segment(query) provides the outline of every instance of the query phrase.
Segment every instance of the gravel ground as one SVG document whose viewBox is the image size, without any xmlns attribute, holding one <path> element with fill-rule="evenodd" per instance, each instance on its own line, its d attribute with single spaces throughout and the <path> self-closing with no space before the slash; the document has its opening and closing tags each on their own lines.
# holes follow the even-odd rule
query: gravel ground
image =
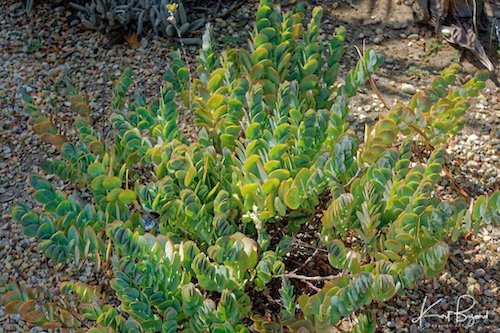
<svg viewBox="0 0 500 333">
<path fill-rule="evenodd" d="M 12 222 L 9 213 L 11 205 L 21 202 L 33 206 L 27 181 L 28 175 L 39 171 L 38 164 L 56 152 L 52 147 L 42 144 L 30 131 L 18 94 L 19 88 L 24 87 L 34 95 L 34 101 L 38 108 L 51 116 L 65 134 L 73 136 L 72 126 L 73 116 L 60 94 L 59 83 L 67 75 L 88 94 L 95 122 L 103 127 L 110 113 L 111 85 L 127 65 L 133 69 L 135 86 L 147 95 L 158 93 L 158 84 L 166 66 L 170 46 L 163 40 L 144 42 L 142 48 L 133 50 L 125 45 L 111 46 L 105 37 L 93 32 L 83 30 L 65 8 L 54 8 L 40 3 L 32 16 L 22 15 L 19 1 L 9 0 L 0 3 L 0 202 L 2 223 L 0 223 L 0 273 L 3 278 L 20 282 L 52 292 L 61 281 L 78 279 L 95 283 L 96 279 L 91 264 L 80 268 L 52 264 L 37 250 L 36 243 L 24 237 L 20 226 Z M 428 306 L 442 298 L 431 313 L 443 313 L 456 308 L 458 297 L 465 294 L 471 294 L 477 303 L 471 313 L 482 314 L 489 312 L 488 320 L 479 320 L 469 327 L 433 318 L 425 319 L 425 332 L 494 332 L 500 328 L 500 276 L 499 269 L 500 247 L 500 228 L 487 227 L 475 236 L 452 245 L 450 262 L 443 274 L 435 279 L 423 281 L 415 290 L 407 291 L 401 296 L 376 308 L 380 332 L 420 332 L 420 327 L 411 321 L 419 315 L 425 296 Z M 413 25 L 407 1 L 396 6 L 397 17 L 384 17 L 382 1 L 373 8 L 364 8 L 362 4 L 357 8 L 332 2 L 326 6 L 324 30 L 329 33 L 340 23 L 347 25 L 349 33 L 348 43 L 361 45 L 363 41 L 386 54 L 387 63 L 376 77 L 378 87 L 388 101 L 409 100 L 409 92 L 428 86 L 434 75 L 451 62 L 457 51 L 441 43 L 436 53 L 428 55 L 424 43 L 438 41 Z M 487 88 L 471 107 L 464 130 L 448 144 L 449 165 L 457 182 L 472 196 L 491 192 L 499 187 L 500 173 L 498 160 L 500 111 L 499 88 L 489 80 Z M 250 30 L 256 7 L 256 1 L 250 1 L 226 19 L 214 21 L 219 44 L 229 46 L 241 44 Z M 365 123 L 372 123 L 383 110 L 381 101 L 367 88 L 351 104 L 353 128 L 362 129 Z M 30 329 L 19 316 L 7 316 L 0 306 L 0 332 L 24 332 Z M 355 51 L 351 46 L 347 51 L 346 64 L 351 66 L 356 60 Z M 476 68 L 465 60 L 463 80 L 472 74 Z M 447 181 L 443 180 L 441 187 L 448 189 L 442 195 L 454 196 Z M 188 50 L 191 55 L 195 55 L 195 48 Z"/>
</svg>

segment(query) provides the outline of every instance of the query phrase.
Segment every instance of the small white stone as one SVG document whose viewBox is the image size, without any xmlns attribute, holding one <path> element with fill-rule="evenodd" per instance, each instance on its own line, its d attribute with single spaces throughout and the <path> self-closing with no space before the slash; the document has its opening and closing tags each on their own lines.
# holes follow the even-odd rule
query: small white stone
<svg viewBox="0 0 500 333">
<path fill-rule="evenodd" d="M 468 138 L 467 141 L 471 142 L 476 141 L 480 138 L 475 134 L 471 134 Z"/>
<path fill-rule="evenodd" d="M 146 49 L 149 43 L 148 39 L 146 38 L 142 38 L 140 42 L 140 48 L 145 49 Z"/>
<path fill-rule="evenodd" d="M 407 83 L 403 83 L 401 86 L 401 90 L 405 93 L 410 94 L 412 94 L 416 93 L 416 88 L 411 84 Z"/>
<path fill-rule="evenodd" d="M 412 34 L 408 35 L 407 39 L 412 40 L 417 40 L 421 37 L 419 35 L 414 33 L 415 34 Z"/>
</svg>

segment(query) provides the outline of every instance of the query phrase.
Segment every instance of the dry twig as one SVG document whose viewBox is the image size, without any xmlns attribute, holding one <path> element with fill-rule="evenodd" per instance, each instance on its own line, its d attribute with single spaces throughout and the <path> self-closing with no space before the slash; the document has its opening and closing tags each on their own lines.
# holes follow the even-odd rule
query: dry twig
<svg viewBox="0 0 500 333">
<path fill-rule="evenodd" d="M 389 105 L 388 104 L 385 100 L 385 99 L 380 92 L 375 84 L 374 80 L 373 79 L 368 70 L 367 71 L 368 75 L 368 79 L 371 87 L 374 92 L 377 96 L 382 102 L 384 104 L 385 108 L 390 109 Z M 364 67 L 364 57 L 359 48 L 356 45 L 354 46 L 363 65 Z"/>
<path fill-rule="evenodd" d="M 302 265 L 301 265 L 293 270 L 291 273 L 295 273 L 300 270 L 304 268 L 319 252 L 320 249 L 315 249 L 315 250 L 312 255 L 307 258 Z"/>
</svg>

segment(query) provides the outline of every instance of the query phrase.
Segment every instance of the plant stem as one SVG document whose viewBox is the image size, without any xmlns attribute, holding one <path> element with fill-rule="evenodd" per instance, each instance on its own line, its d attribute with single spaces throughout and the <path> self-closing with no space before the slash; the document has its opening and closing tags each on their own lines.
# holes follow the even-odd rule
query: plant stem
<svg viewBox="0 0 500 333">
<path fill-rule="evenodd" d="M 291 273 L 287 273 L 276 276 L 279 277 L 286 277 L 292 279 L 296 279 L 306 281 L 322 281 L 331 280 L 339 277 L 342 274 L 323 276 L 310 276 L 300 275 L 290 272 Z"/>
<path fill-rule="evenodd" d="M 84 326 L 88 329 L 92 328 L 91 327 L 87 325 L 81 317 L 76 313 L 75 313 L 64 305 L 59 302 L 61 301 L 57 300 L 53 303 L 60 309 L 66 311 L 77 320 Z"/>
<path fill-rule="evenodd" d="M 299 270 L 304 268 L 319 252 L 319 249 L 315 249 L 314 253 L 306 259 L 304 263 L 298 267 L 296 268 L 291 272 L 289 272 L 293 274 L 295 273 Z"/>
<path fill-rule="evenodd" d="M 358 171 L 357 169 L 356 173 L 344 186 L 345 189 L 349 187 L 352 183 L 353 182 L 354 182 L 362 171 L 362 168 L 358 168 Z"/>
<path fill-rule="evenodd" d="M 192 95 L 193 97 L 192 90 L 193 80 L 191 70 L 189 63 L 189 59 L 186 51 L 186 47 L 184 43 L 180 29 L 178 29 L 176 24 L 174 24 L 174 26 L 177 32 L 180 44 L 181 44 L 181 48 L 184 59 L 184 61 L 188 70 L 189 80 L 189 112 L 192 116 Z"/>
<path fill-rule="evenodd" d="M 317 287 L 309 281 L 304 281 L 309 287 L 317 292 L 320 292 L 321 290 L 321 289 Z"/>
<path fill-rule="evenodd" d="M 415 131 L 423 138 L 426 145 L 432 150 L 436 149 L 435 148 L 431 143 L 430 140 L 425 133 L 416 126 L 412 124 L 409 124 L 409 127 L 413 129 Z"/>
<path fill-rule="evenodd" d="M 355 48 L 361 61 L 362 65 L 365 69 L 368 74 L 368 79 L 371 87 L 374 92 L 384 105 L 386 109 L 390 109 L 390 108 L 384 97 L 382 95 L 375 84 L 375 83 L 370 73 L 366 67 L 364 57 L 359 48 L 355 45 Z"/>
</svg>

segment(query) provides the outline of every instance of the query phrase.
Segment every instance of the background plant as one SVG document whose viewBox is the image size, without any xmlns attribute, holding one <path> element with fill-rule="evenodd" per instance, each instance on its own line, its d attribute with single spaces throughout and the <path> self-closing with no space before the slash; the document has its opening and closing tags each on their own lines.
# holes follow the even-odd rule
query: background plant
<svg viewBox="0 0 500 333">
<path fill-rule="evenodd" d="M 69 5 L 78 12 L 82 25 L 88 29 L 96 30 L 109 35 L 122 35 L 129 36 L 134 34 L 140 37 L 147 36 L 151 37 L 164 36 L 188 45 L 201 43 L 200 38 L 188 37 L 183 37 L 205 26 L 205 18 L 197 17 L 190 8 L 192 4 L 186 5 L 180 0 L 75 0 L 62 2 Z M 37 0 L 25 0 L 26 13 L 30 13 L 37 4 Z M 175 11 L 171 14 L 167 7 L 175 4 Z M 45 2 L 56 2 L 55 0 Z M 173 20 L 168 17 L 172 16 Z"/>
<path fill-rule="evenodd" d="M 346 75 L 344 84 L 337 80 L 346 31 L 339 27 L 326 46 L 319 41 L 322 8 L 315 8 L 306 26 L 302 9 L 283 14 L 268 1 L 262 0 L 259 8 L 249 50 L 227 50 L 217 54 L 208 29 L 203 39 L 196 72 L 191 74 L 178 52 L 171 55 L 171 65 L 163 80 L 160 99 L 147 104 L 142 96 L 129 101 L 127 97 L 132 81 L 130 69 L 125 71 L 115 86 L 111 121 L 115 130 L 109 139 L 89 126 L 90 109 L 84 95 L 68 82 L 67 87 L 72 109 L 79 115 L 76 124 L 80 137 L 76 144 L 68 141 L 42 112 L 37 111 L 28 94 L 23 95 L 33 129 L 43 141 L 58 146 L 61 155 L 44 164 L 45 171 L 71 183 L 76 190 L 70 195 L 56 189 L 39 174 L 31 177 L 35 200 L 42 206 L 39 214 L 22 205 L 13 208 L 12 217 L 24 226 L 25 234 L 39 239 L 41 248 L 51 260 L 62 262 L 93 261 L 97 268 L 111 267 L 114 276 L 109 285 L 120 306 L 105 301 L 101 292 L 83 284 L 63 284 L 62 293 L 81 303 L 76 313 L 64 304 L 12 283 L 0 283 L 0 294 L 8 312 L 18 312 L 29 322 L 47 328 L 71 328 L 101 332 L 164 332 L 183 331 L 248 332 L 251 324 L 257 332 L 316 331 L 330 328 L 347 316 L 356 315 L 356 332 L 373 332 L 376 324 L 369 304 L 387 301 L 425 276 L 432 277 L 444 268 L 448 255 L 447 240 L 456 241 L 461 234 L 499 220 L 499 194 L 470 201 L 443 202 L 434 192 L 446 157 L 440 145 L 462 128 L 467 101 L 483 87 L 487 76 L 481 72 L 461 87 L 453 87 L 458 67 L 451 67 L 433 81 L 431 88 L 416 94 L 407 104 L 396 104 L 370 128 L 366 128 L 364 141 L 360 142 L 347 123 L 349 100 L 382 64 L 382 57 L 369 49 Z M 329 261 L 328 276 L 303 276 L 287 260 L 298 234 L 307 232 L 309 226 L 318 232 L 310 236 Z M 183 134 L 178 126 L 179 112 L 192 109 L 198 134 L 195 140 Z M 274 301 L 265 318 L 257 303 L 267 295 Z M 424 144 L 430 156 L 415 156 L 412 147 Z M 306 293 L 304 282 L 317 281 L 315 294 Z M 314 217 L 322 212 L 321 221 Z"/>
<path fill-rule="evenodd" d="M 91 0 L 84 4 L 71 3 L 72 6 L 79 11 L 82 23 L 87 28 L 100 31 L 106 33 L 118 32 L 135 33 L 139 36 L 147 35 L 154 36 L 167 36 L 173 38 L 177 38 L 178 34 L 185 34 L 196 30 L 202 27 L 206 21 L 202 18 L 192 19 L 187 18 L 189 13 L 181 0 Z M 174 20 L 169 20 L 170 13 L 167 6 L 173 4 L 177 5 L 174 15 Z M 188 38 L 187 43 L 198 41 L 189 39 Z"/>
</svg>

